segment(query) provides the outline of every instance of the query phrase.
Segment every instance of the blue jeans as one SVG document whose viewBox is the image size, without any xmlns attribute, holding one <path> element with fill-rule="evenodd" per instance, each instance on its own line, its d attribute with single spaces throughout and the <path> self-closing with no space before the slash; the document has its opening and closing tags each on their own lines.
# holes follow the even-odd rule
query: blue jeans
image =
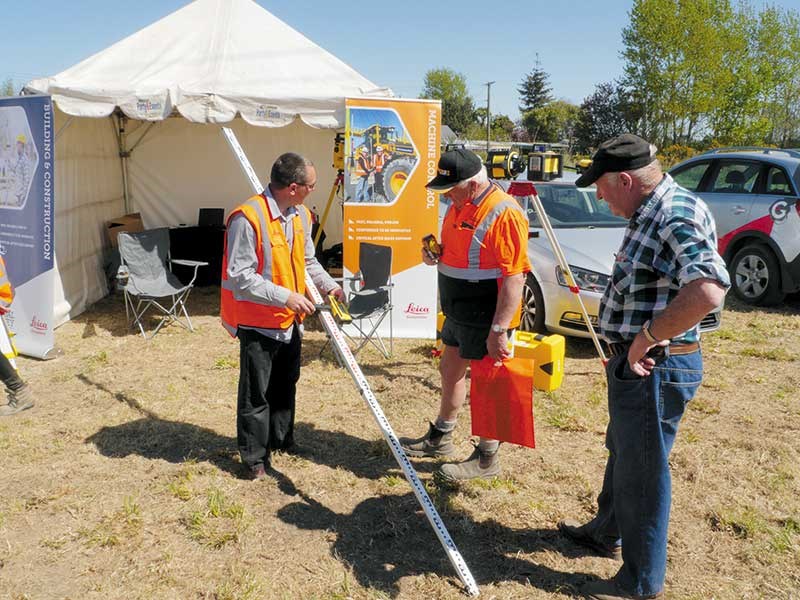
<svg viewBox="0 0 800 600">
<path fill-rule="evenodd" d="M 357 183 L 356 190 L 356 196 L 355 198 L 356 202 L 369 202 L 371 201 L 369 185 L 369 179 L 366 177 L 360 177 Z"/>
<path fill-rule="evenodd" d="M 666 568 L 667 536 L 671 499 L 671 478 L 668 461 L 680 420 L 687 404 L 693 397 L 702 380 L 702 355 L 699 351 L 687 355 L 659 357 L 650 377 L 641 378 L 630 370 L 626 355 L 613 357 L 607 365 L 609 420 L 606 443 L 609 453 L 597 514 L 587 527 L 595 538 L 609 545 L 622 543 L 623 565 L 614 579 L 620 588 L 635 595 L 653 595 L 663 590 Z"/>
</svg>

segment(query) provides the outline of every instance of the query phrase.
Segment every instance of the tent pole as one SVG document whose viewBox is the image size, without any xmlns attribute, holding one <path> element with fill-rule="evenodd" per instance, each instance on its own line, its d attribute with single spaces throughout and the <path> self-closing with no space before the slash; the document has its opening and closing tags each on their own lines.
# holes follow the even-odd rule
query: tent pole
<svg viewBox="0 0 800 600">
<path fill-rule="evenodd" d="M 123 114 L 117 114 L 117 120 L 118 126 L 116 131 L 119 149 L 119 154 L 121 161 L 121 166 L 123 185 L 123 190 L 124 210 L 127 215 L 131 212 L 131 207 L 129 185 L 128 158 L 130 154 L 126 147 L 126 137 L 125 126 L 128 118 Z"/>
</svg>

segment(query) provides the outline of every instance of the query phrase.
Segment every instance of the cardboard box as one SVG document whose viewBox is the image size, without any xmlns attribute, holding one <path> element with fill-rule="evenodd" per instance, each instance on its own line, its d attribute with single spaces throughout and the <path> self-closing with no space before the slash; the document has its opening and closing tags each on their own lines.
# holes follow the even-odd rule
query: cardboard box
<svg viewBox="0 0 800 600">
<path fill-rule="evenodd" d="M 113 219 L 107 223 L 107 233 L 112 247 L 117 248 L 118 244 L 117 237 L 120 232 L 139 232 L 144 230 L 140 213 L 133 213 Z"/>
</svg>

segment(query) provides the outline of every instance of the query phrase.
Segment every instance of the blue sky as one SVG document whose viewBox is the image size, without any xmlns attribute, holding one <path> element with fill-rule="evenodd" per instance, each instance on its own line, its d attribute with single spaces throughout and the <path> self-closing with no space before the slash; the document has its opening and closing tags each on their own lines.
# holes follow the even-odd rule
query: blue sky
<svg viewBox="0 0 800 600">
<path fill-rule="evenodd" d="M 446 66 L 464 74 L 477 107 L 486 105 L 486 82 L 495 81 L 491 88 L 491 111 L 518 118 L 518 84 L 535 64 L 537 53 L 542 67 L 549 73 L 554 95 L 579 104 L 597 85 L 621 75 L 621 31 L 627 23 L 630 0 L 578 0 L 555 2 L 536 0 L 508 0 L 496 3 L 474 0 L 406 0 L 402 2 L 348 2 L 320 0 L 258 0 L 259 4 L 379 85 L 391 87 L 401 97 L 418 97 L 426 70 Z M 36 77 L 53 75 L 185 5 L 189 0 L 138 0 L 134 2 L 83 0 L 76 2 L 3 0 L 3 23 L 0 36 L 0 81 L 10 76 L 17 86 Z M 800 0 L 781 0 L 772 4 L 800 11 Z M 764 2 L 752 0 L 757 8 Z"/>
</svg>

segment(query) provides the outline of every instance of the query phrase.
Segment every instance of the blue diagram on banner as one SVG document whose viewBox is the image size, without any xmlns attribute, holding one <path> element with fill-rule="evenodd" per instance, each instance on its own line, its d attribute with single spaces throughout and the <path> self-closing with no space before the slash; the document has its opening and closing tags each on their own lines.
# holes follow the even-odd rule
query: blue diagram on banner
<svg viewBox="0 0 800 600">
<path fill-rule="evenodd" d="M 53 268 L 54 262 L 53 208 L 54 190 L 53 168 L 54 158 L 53 114 L 50 96 L 23 96 L 0 99 L 0 253 L 5 257 L 10 279 L 18 287 Z"/>
</svg>

